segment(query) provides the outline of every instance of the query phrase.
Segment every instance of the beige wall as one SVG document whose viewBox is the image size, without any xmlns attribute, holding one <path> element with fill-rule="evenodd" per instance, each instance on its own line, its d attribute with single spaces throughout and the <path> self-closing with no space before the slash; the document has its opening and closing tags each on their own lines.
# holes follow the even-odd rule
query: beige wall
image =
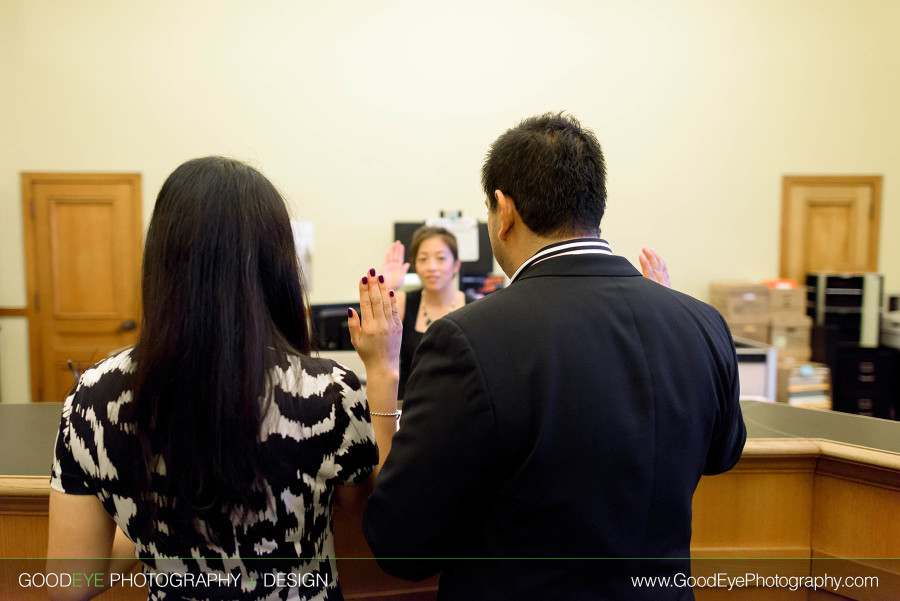
<svg viewBox="0 0 900 601">
<path fill-rule="evenodd" d="M 595 130 L 607 154 L 610 198 L 603 231 L 617 252 L 635 261 L 641 245 L 650 244 L 666 256 L 677 288 L 705 300 L 709 280 L 777 276 L 781 177 L 785 174 L 881 174 L 885 177 L 880 255 L 889 290 L 900 288 L 900 237 L 890 236 L 900 224 L 896 182 L 900 181 L 900 79 L 900 3 L 891 0 L 856 2 L 833 0 L 645 2 L 552 1 L 528 3 L 467 0 L 441 4 L 412 1 L 329 3 L 292 0 L 261 2 L 47 2 L 36 0 L 0 0 L 0 63 L 5 94 L 0 94 L 0 258 L 0 307 L 25 303 L 19 171 L 137 171 L 144 174 L 145 217 L 165 176 L 184 159 L 212 153 L 239 157 L 259 166 L 287 195 L 294 217 L 315 222 L 313 302 L 350 300 L 358 274 L 381 261 L 394 220 L 424 219 L 443 208 L 483 216 L 478 170 L 490 141 L 521 117 L 548 110 L 568 109 Z M 2 397 L 8 402 L 9 373 L 3 356 Z M 3 340 L 1 350 L 26 344 L 24 340 Z"/>
</svg>

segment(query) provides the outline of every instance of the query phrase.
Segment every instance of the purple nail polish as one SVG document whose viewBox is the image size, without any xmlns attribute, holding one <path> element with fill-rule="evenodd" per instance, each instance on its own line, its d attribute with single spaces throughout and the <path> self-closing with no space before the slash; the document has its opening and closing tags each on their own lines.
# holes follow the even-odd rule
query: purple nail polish
<svg viewBox="0 0 900 601">
<path fill-rule="evenodd" d="M 392 297 L 396 296 L 395 295 L 393 290 L 390 290 L 389 292 L 389 296 Z"/>
<path fill-rule="evenodd" d="M 383 275 L 379 275 L 378 278 L 379 283 L 384 283 L 384 277 Z"/>
<path fill-rule="evenodd" d="M 368 281 L 368 278 L 364 276 L 362 279 L 362 283 L 363 285 L 367 285 Z"/>
<path fill-rule="evenodd" d="M 353 313 L 353 312 L 351 308 L 349 308 L 347 309 L 348 317 L 352 317 Z"/>
<path fill-rule="evenodd" d="M 374 268 L 370 268 L 369 272 L 370 276 L 374 277 L 376 275 L 376 271 Z"/>
</svg>

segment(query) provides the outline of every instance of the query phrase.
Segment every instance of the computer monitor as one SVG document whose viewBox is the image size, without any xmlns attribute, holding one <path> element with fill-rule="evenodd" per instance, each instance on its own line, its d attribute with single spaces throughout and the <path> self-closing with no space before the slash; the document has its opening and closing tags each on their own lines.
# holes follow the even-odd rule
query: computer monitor
<svg viewBox="0 0 900 601">
<path fill-rule="evenodd" d="M 348 323 L 347 308 L 353 308 L 358 314 L 360 309 L 359 303 L 342 303 L 311 305 L 311 320 L 317 338 L 313 342 L 316 348 L 323 351 L 354 350 L 350 338 Z"/>
</svg>

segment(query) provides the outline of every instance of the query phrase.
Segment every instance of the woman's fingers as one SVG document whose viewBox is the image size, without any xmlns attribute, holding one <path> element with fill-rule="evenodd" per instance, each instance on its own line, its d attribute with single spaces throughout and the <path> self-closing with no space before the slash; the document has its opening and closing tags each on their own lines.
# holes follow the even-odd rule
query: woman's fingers
<svg viewBox="0 0 900 601">
<path fill-rule="evenodd" d="M 403 257 L 404 249 L 403 244 L 399 241 L 394 241 L 389 248 L 385 258 L 385 265 L 394 264 L 403 264 Z"/>
<path fill-rule="evenodd" d="M 348 307 L 348 324 L 351 340 L 357 352 L 368 369 L 385 368 L 396 371 L 401 341 L 402 327 L 396 295 L 388 288 L 383 275 L 375 275 L 375 269 L 370 269 L 359 281 L 360 303 L 359 315 Z"/>
<path fill-rule="evenodd" d="M 383 281 L 383 276 L 375 277 L 375 268 L 369 269 L 367 280 L 368 293 L 372 311 L 372 316 L 376 324 L 384 318 L 384 310 L 381 290 L 380 286 L 383 287 L 383 283 L 380 283 L 379 280 Z"/>
<path fill-rule="evenodd" d="M 383 275 L 377 276 L 378 288 L 382 303 L 383 316 L 384 316 L 386 322 L 390 323 L 393 319 L 392 314 L 392 299 L 391 295 L 392 291 L 389 292 Z"/>
<path fill-rule="evenodd" d="M 394 241 L 387 251 L 381 272 L 385 279 L 385 283 L 389 290 L 398 288 L 402 285 L 402 281 L 409 269 L 410 263 L 404 262 L 405 250 L 404 245 L 399 241 Z"/>
<path fill-rule="evenodd" d="M 359 282 L 361 322 L 361 327 L 365 328 L 367 324 L 379 324 L 399 321 L 399 311 L 393 290 L 389 290 L 383 274 L 375 276 L 375 271 L 373 267 Z"/>
<path fill-rule="evenodd" d="M 399 303 L 396 295 L 394 291 L 390 289 L 389 294 L 391 305 L 391 319 L 395 326 L 399 326 L 402 325 L 402 320 L 399 313 Z"/>
<path fill-rule="evenodd" d="M 360 307 L 361 319 L 363 323 L 369 318 L 373 317 L 373 312 L 372 303 L 369 292 L 369 281 L 371 277 L 369 274 L 374 272 L 374 269 L 370 269 L 359 281 Z"/>
<path fill-rule="evenodd" d="M 349 332 L 352 344 L 355 348 L 359 348 L 359 339 L 361 327 L 359 315 L 351 308 L 348 308 L 348 322 Z"/>
</svg>

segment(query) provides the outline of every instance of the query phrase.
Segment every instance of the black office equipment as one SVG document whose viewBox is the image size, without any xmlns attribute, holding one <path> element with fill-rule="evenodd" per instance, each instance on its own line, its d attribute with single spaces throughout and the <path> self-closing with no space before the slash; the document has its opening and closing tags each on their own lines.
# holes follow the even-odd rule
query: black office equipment
<svg viewBox="0 0 900 601">
<path fill-rule="evenodd" d="M 359 303 L 351 303 L 346 303 L 311 305 L 311 324 L 315 335 L 314 340 L 314 346 L 319 350 L 333 351 L 338 350 L 354 350 L 350 339 L 347 310 L 352 307 L 358 314 L 360 309 Z"/>
<path fill-rule="evenodd" d="M 833 371 L 833 410 L 888 419 L 895 418 L 894 408 L 900 393 L 900 381 L 898 381 L 898 366 L 900 366 L 900 351 L 889 347 L 865 348 L 850 344 L 840 344 L 837 350 L 836 367 Z"/>
<path fill-rule="evenodd" d="M 879 345 L 879 329 L 883 290 L 883 275 L 878 273 L 846 274 L 817 272 L 808 274 L 806 279 L 808 316 L 812 317 L 816 326 L 838 326 L 835 332 L 839 343 L 854 343 L 861 347 L 874 348 Z"/>
</svg>

